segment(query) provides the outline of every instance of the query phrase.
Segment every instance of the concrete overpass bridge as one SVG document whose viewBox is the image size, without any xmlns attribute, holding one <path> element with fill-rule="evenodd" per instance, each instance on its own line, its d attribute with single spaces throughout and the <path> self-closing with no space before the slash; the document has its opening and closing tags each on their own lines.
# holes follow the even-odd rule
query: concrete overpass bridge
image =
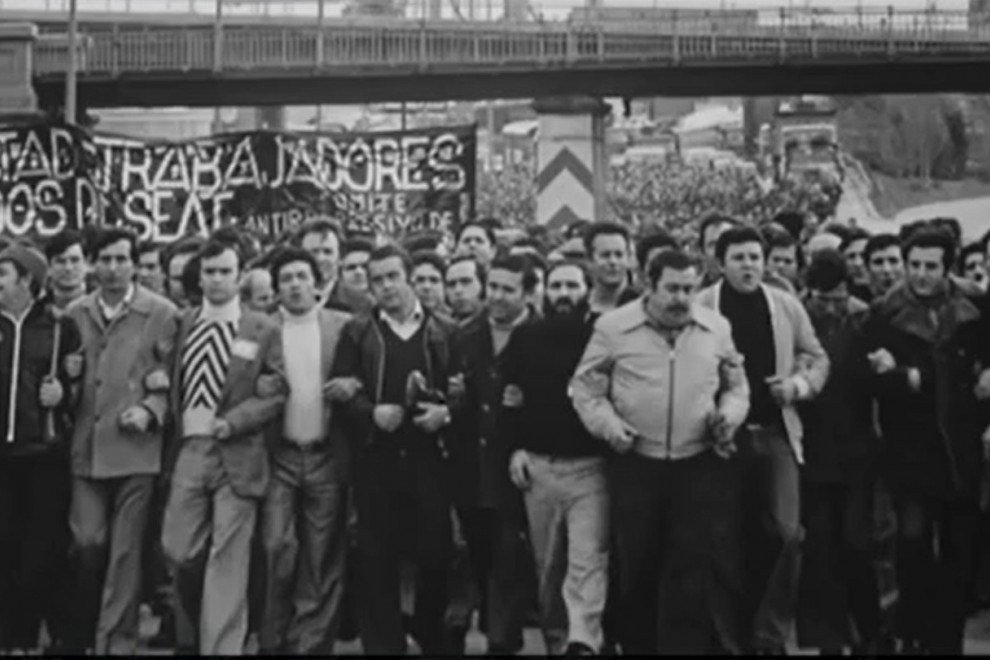
<svg viewBox="0 0 990 660">
<path fill-rule="evenodd" d="M 151 23 L 149 14 L 134 13 L 126 22 L 84 19 L 80 26 L 78 96 L 80 107 L 302 104 L 509 98 L 580 94 L 635 97 L 663 95 L 667 96 L 959 92 L 990 92 L 990 26 L 972 25 L 966 12 L 898 11 L 811 12 L 779 9 L 751 22 L 718 22 L 716 12 L 665 12 L 662 21 L 646 9 L 639 20 L 602 21 L 581 12 L 568 14 L 564 20 L 484 21 L 326 18 L 321 21 L 299 16 L 237 16 L 215 25 L 203 13 L 174 15 L 169 22 Z M 68 55 L 65 36 L 42 35 L 34 46 L 34 85 L 42 106 L 61 106 Z"/>
</svg>

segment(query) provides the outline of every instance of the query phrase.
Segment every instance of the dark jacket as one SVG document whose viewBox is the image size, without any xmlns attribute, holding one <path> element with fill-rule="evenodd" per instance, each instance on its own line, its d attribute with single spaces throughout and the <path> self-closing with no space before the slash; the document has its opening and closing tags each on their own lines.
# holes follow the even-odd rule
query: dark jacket
<svg viewBox="0 0 990 660">
<path fill-rule="evenodd" d="M 591 435 L 581 421 L 568 394 L 570 383 L 594 329 L 589 314 L 586 309 L 576 314 L 552 315 L 519 328 L 513 334 L 501 357 L 502 384 L 518 386 L 523 392 L 523 405 L 519 408 L 500 408 L 499 433 L 510 453 L 517 449 L 557 458 L 573 458 L 605 455 L 607 445 Z"/>
<path fill-rule="evenodd" d="M 77 325 L 70 317 L 55 314 L 50 304 L 44 300 L 37 300 L 29 309 L 20 324 L 8 314 L 0 311 L 0 455 L 51 454 L 66 455 L 71 432 L 74 384 L 79 381 L 81 370 L 71 374 L 66 368 L 67 357 L 80 352 L 81 340 Z M 60 327 L 59 358 L 56 375 L 63 388 L 63 400 L 54 410 L 54 435 L 46 440 L 48 411 L 40 404 L 40 389 L 45 378 L 51 371 L 56 326 Z"/>
<path fill-rule="evenodd" d="M 874 431 L 873 416 L 874 405 L 870 386 L 871 376 L 863 348 L 864 336 L 863 332 L 869 310 L 868 304 L 850 297 L 845 315 L 838 318 L 829 317 L 812 303 L 806 303 L 810 319 L 832 365 L 830 375 L 823 388 L 814 400 L 800 403 L 798 409 L 804 429 L 805 469 L 803 475 L 806 480 L 818 483 L 836 483 L 852 478 L 875 465 L 879 441 Z"/>
<path fill-rule="evenodd" d="M 509 481 L 508 468 L 511 449 L 505 437 L 498 433 L 498 416 L 503 396 L 504 384 L 500 372 L 505 351 L 495 358 L 489 317 L 486 311 L 475 316 L 461 326 L 457 335 L 457 351 L 463 361 L 461 370 L 465 375 L 466 395 L 464 405 L 454 420 L 453 439 L 450 450 L 454 500 L 458 506 L 467 507 L 502 508 L 507 505 L 512 509 L 517 509 L 519 494 Z M 513 333 L 534 322 L 539 318 L 531 308 L 528 318 Z"/>
<path fill-rule="evenodd" d="M 982 466 L 982 405 L 976 401 L 974 389 L 981 368 L 980 357 L 985 339 L 979 336 L 981 326 L 979 309 L 954 284 L 934 309 L 940 321 L 936 327 L 930 320 L 930 308 L 913 295 L 905 285 L 900 285 L 872 305 L 866 331 L 866 353 L 885 347 L 894 357 L 897 367 L 889 373 L 872 378 L 878 402 L 880 424 L 883 435 L 883 458 L 886 477 L 894 492 L 905 491 L 941 499 L 975 499 L 978 495 Z M 910 368 L 918 369 L 921 380 L 920 392 L 910 389 L 907 373 Z"/>
<path fill-rule="evenodd" d="M 378 309 L 374 308 L 370 313 L 354 317 L 343 327 L 333 362 L 331 377 L 355 377 L 362 383 L 362 389 L 349 403 L 338 406 L 354 450 L 352 455 L 356 460 L 363 450 L 375 444 L 380 438 L 373 420 L 373 410 L 382 397 L 385 368 L 385 340 L 378 325 Z M 424 374 L 432 387 L 446 394 L 452 411 L 457 408 L 458 398 L 448 391 L 449 378 L 455 374 L 457 361 L 453 353 L 455 325 L 424 309 L 424 326 L 422 335 L 428 373 Z M 444 449 L 442 437 L 438 437 L 437 448 Z"/>
</svg>

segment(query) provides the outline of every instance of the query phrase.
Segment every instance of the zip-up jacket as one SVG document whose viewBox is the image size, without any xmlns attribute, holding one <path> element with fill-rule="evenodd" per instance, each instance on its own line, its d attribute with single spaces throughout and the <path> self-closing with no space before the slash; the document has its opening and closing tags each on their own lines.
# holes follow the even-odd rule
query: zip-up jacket
<svg viewBox="0 0 990 660">
<path fill-rule="evenodd" d="M 600 316 L 570 386 L 573 403 L 586 428 L 596 437 L 605 438 L 620 434 L 623 420 L 635 429 L 637 437 L 632 450 L 653 459 L 686 459 L 711 448 L 715 442 L 709 430 L 709 415 L 716 410 L 721 411 L 733 431 L 745 420 L 749 407 L 749 389 L 742 366 L 742 360 L 734 345 L 728 321 L 712 310 L 693 305 L 691 320 L 672 344 L 654 328 L 644 308 L 643 298 Z"/>
<path fill-rule="evenodd" d="M 331 377 L 355 377 L 361 382 L 362 388 L 352 400 L 339 406 L 342 418 L 348 426 L 349 435 L 361 448 L 377 441 L 379 435 L 373 420 L 373 410 L 382 399 L 386 362 L 385 339 L 376 320 L 379 312 L 376 307 L 369 313 L 352 318 L 343 328 L 333 361 Z M 422 338 L 428 373 L 424 374 L 431 386 L 447 394 L 449 377 L 454 375 L 457 362 L 452 355 L 455 325 L 440 318 L 428 310 L 424 310 Z M 452 409 L 457 403 L 457 397 L 448 396 L 448 404 Z"/>
<path fill-rule="evenodd" d="M 78 328 L 71 318 L 54 314 L 50 304 L 43 300 L 37 300 L 20 319 L 0 310 L 0 434 L 0 455 L 47 453 L 66 453 L 72 418 L 72 385 L 81 377 L 81 370 L 75 367 L 66 368 L 68 356 L 79 353 L 81 344 Z M 51 372 L 56 326 L 60 334 L 56 375 L 63 388 L 63 397 L 60 403 L 53 411 L 54 428 L 49 428 L 49 410 L 41 406 L 40 392 L 43 381 Z"/>
</svg>

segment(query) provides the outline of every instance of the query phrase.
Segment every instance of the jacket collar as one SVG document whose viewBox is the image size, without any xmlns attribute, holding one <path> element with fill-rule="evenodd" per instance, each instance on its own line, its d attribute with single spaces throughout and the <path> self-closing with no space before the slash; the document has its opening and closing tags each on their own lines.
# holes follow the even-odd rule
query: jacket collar
<svg viewBox="0 0 990 660">
<path fill-rule="evenodd" d="M 906 283 L 900 283 L 880 300 L 879 306 L 883 314 L 889 318 L 892 325 L 903 331 L 933 343 L 953 332 L 960 325 L 980 318 L 980 313 L 975 305 L 951 279 L 943 303 L 931 309 L 913 294 Z M 930 320 L 930 311 L 934 309 L 939 316 L 939 322 L 936 327 Z"/>
</svg>

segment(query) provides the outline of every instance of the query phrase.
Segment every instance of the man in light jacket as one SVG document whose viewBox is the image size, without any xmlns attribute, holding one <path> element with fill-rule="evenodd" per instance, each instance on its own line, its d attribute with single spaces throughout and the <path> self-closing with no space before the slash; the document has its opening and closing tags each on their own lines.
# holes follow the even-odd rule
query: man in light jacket
<svg viewBox="0 0 990 660">
<path fill-rule="evenodd" d="M 571 395 L 578 414 L 591 434 L 607 442 L 616 453 L 608 468 L 615 558 L 618 563 L 617 637 L 624 654 L 737 652 L 736 590 L 730 581 L 737 574 L 738 542 L 732 522 L 739 492 L 732 487 L 734 467 L 732 436 L 748 412 L 748 387 L 727 321 L 716 313 L 693 304 L 693 296 L 703 274 L 694 257 L 674 249 L 660 252 L 648 265 L 649 293 L 600 317 L 571 383 Z"/>
<path fill-rule="evenodd" d="M 77 586 L 72 625 L 66 635 L 69 648 L 77 653 L 92 648 L 96 654 L 133 654 L 137 648 L 144 531 L 151 513 L 151 502 L 156 477 L 161 469 L 163 430 L 167 409 L 168 371 L 175 345 L 177 310 L 171 302 L 134 282 L 137 251 L 135 235 L 125 230 L 109 227 L 98 234 L 90 251 L 99 288 L 72 303 L 66 311 L 80 329 L 85 367 L 70 453 L 73 480 L 70 524 L 75 546 Z"/>
<path fill-rule="evenodd" d="M 766 259 L 765 244 L 760 234 L 751 227 L 734 227 L 719 236 L 716 252 L 724 279 L 697 294 L 699 303 L 722 314 L 731 324 L 734 343 L 743 356 L 750 393 L 750 409 L 738 443 L 744 463 L 742 479 L 745 496 L 743 525 L 747 540 L 760 538 L 761 544 L 746 548 L 747 627 L 751 628 L 750 650 L 759 653 L 782 654 L 794 623 L 803 531 L 800 524 L 799 474 L 803 462 L 802 425 L 794 404 L 811 399 L 824 387 L 830 365 L 803 304 L 791 294 L 763 283 Z M 749 614 L 755 618 L 749 627 Z M 758 527 L 771 521 L 766 529 Z"/>
</svg>

